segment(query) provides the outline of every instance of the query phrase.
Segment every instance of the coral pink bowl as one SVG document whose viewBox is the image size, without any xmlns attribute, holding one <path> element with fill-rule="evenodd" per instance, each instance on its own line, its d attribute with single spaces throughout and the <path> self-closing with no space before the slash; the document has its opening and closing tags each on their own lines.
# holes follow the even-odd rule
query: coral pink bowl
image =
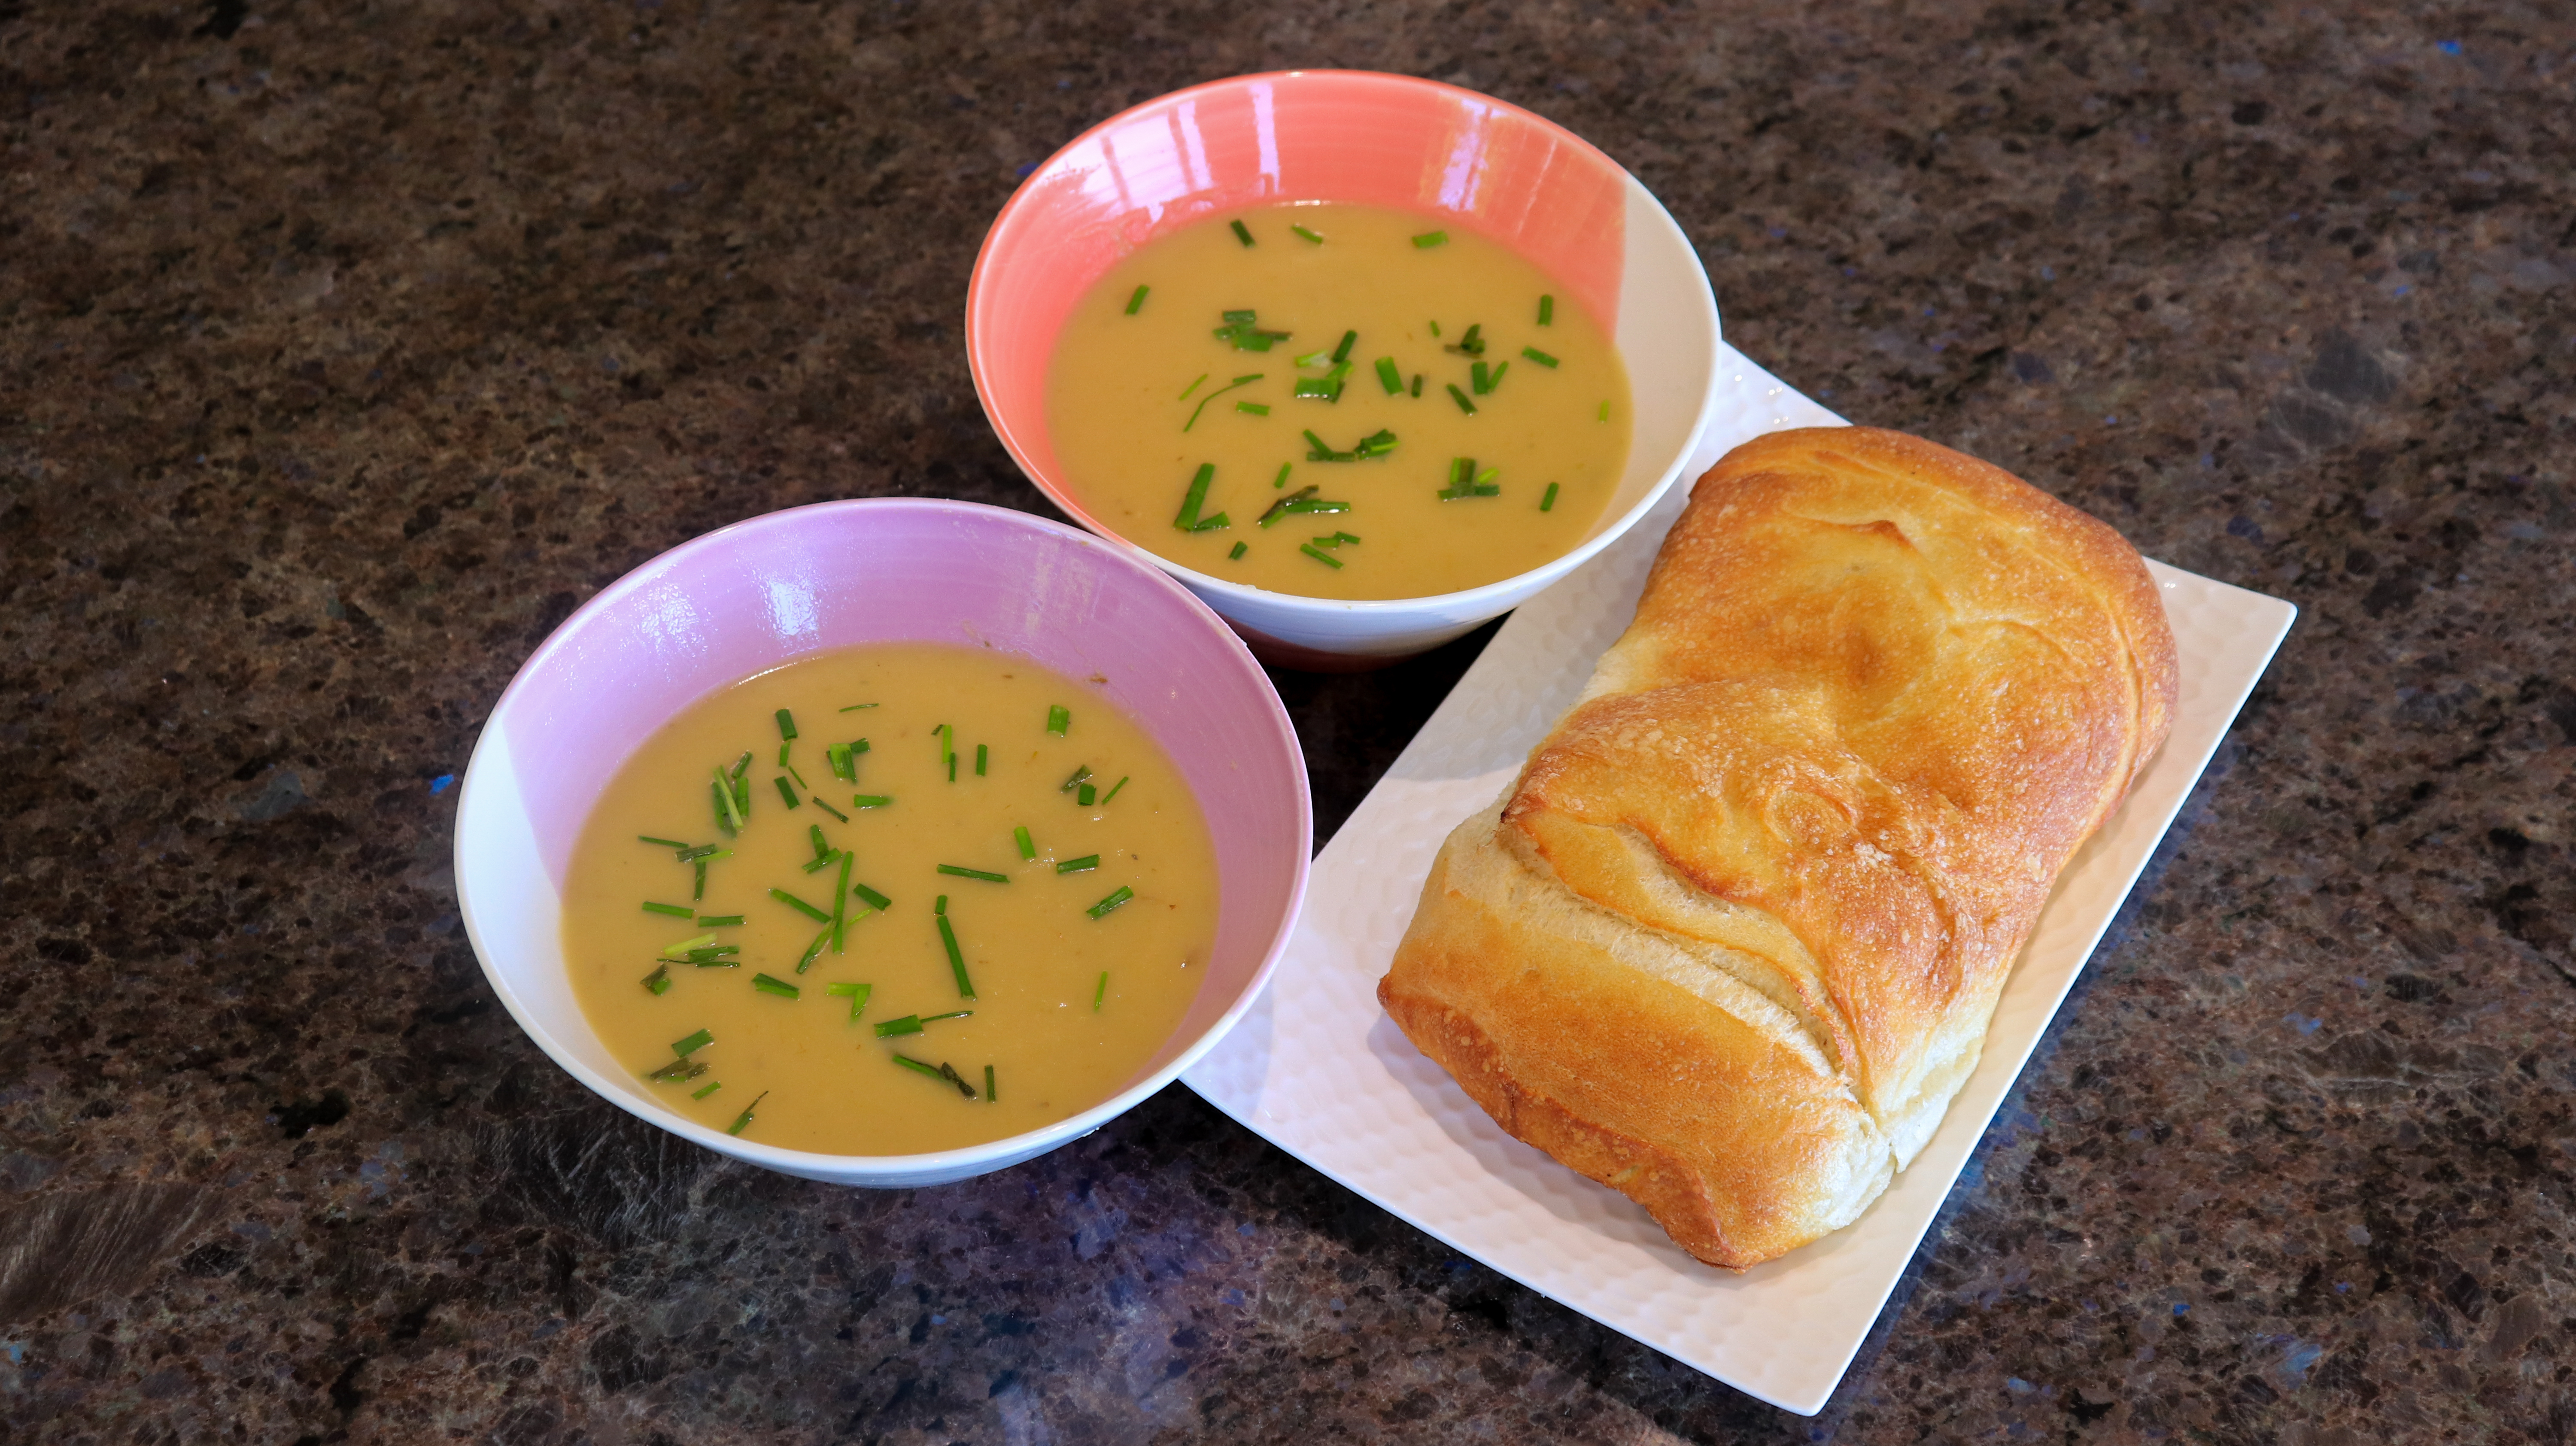
<svg viewBox="0 0 2576 1446">
<path fill-rule="evenodd" d="M 1258 666 L 1222 622 L 1167 577 L 1088 535 L 1023 513 L 959 502 L 880 498 L 828 503 L 769 514 L 693 540 L 632 571 L 577 610 L 524 664 L 483 727 L 460 792 L 454 864 L 464 924 L 490 984 L 522 1028 L 556 1062 L 608 1102 L 712 1150 L 793 1175 L 855 1185 L 918 1186 L 959 1179 L 1017 1163 L 1089 1132 L 1166 1085 L 1218 1040 L 1253 1002 L 1282 950 L 1304 896 L 1312 825 L 1303 758 L 1283 707 Z M 1088 685 L 1142 724 L 1178 763 L 1208 819 L 1220 881 L 1219 924 L 1209 975 L 1185 1020 L 1131 1083 L 1109 1100 L 1045 1128 L 966 1149 L 910 1156 L 840 1156 L 780 1148 L 714 1131 L 666 1110 L 594 1034 L 573 995 L 560 940 L 560 892 L 570 854 L 595 802 L 636 745 L 692 702 L 743 678 L 823 650 L 899 640 L 990 646 L 1024 656 Z"/>
<path fill-rule="evenodd" d="M 1377 72 L 1278 72 L 1213 82 L 1149 101 L 1087 131 L 1034 172 L 1005 206 L 987 236 L 970 283 L 965 326 L 970 364 L 985 412 L 1020 467 L 1069 517 L 1173 575 L 1277 660 L 1321 662 L 1401 656 L 1439 644 L 1510 608 L 1584 562 L 1637 522 L 1678 476 L 1715 408 L 1720 320 L 1706 274 L 1686 236 L 1641 184 L 1595 148 L 1550 121 L 1496 99 L 1431 81 Z M 1413 599 L 1358 602 L 1296 597 L 1215 578 L 1146 553 L 1091 516 L 1064 486 L 1045 410 L 1046 377 L 1057 338 L 1078 297 L 1115 264 L 1151 239 L 1209 216 L 1253 205 L 1300 201 L 1364 203 L 1418 212 L 1445 228 L 1478 232 L 1519 251 L 1608 324 L 1630 374 L 1635 425 L 1628 467 L 1605 515 L 1572 552 L 1526 574 L 1463 592 Z"/>
</svg>

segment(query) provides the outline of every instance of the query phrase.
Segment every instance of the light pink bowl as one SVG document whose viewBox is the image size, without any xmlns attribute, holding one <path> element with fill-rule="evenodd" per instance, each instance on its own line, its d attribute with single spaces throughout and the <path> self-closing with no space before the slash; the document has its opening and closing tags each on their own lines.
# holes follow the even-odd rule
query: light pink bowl
<svg viewBox="0 0 2576 1446">
<path fill-rule="evenodd" d="M 1259 667 L 1221 621 L 1163 574 L 1072 528 L 1004 509 L 951 501 L 884 499 L 827 503 L 762 516 L 693 540 L 634 570 L 579 608 L 523 665 L 484 727 L 461 788 L 454 863 L 464 924 L 489 981 L 520 1026 L 560 1065 L 612 1104 L 715 1151 L 794 1175 L 858 1185 L 915 1186 L 960 1179 L 1021 1161 L 1089 1132 L 1168 1084 L 1230 1028 L 1267 982 L 1303 899 L 1313 827 L 1303 758 L 1283 707 Z M 1080 680 L 1142 724 L 1178 763 L 1211 826 L 1219 878 L 1220 913 L 1209 977 L 1185 1020 L 1130 1085 L 1102 1104 L 1040 1130 L 961 1150 L 906 1156 L 841 1156 L 785 1149 L 715 1131 L 666 1110 L 592 1032 L 571 990 L 560 938 L 560 892 L 570 854 L 595 802 L 636 745 L 692 702 L 743 678 L 824 649 L 895 640 L 995 646 Z"/>
<path fill-rule="evenodd" d="M 970 365 L 987 416 L 1019 466 L 1071 518 L 1175 576 L 1278 662 L 1400 657 L 1439 644 L 1510 608 L 1594 555 L 1642 517 L 1678 476 L 1705 428 L 1717 398 L 1719 325 L 1715 299 L 1694 247 L 1644 187 L 1600 151 L 1548 120 L 1488 96 L 1427 80 L 1373 72 L 1278 72 L 1217 81 L 1154 99 L 1095 126 L 1037 169 L 1005 206 L 987 236 L 970 283 L 965 327 Z M 1420 213 L 1444 228 L 1485 234 L 1534 262 L 1607 325 L 1631 375 L 1633 424 L 1630 462 L 1602 519 L 1571 553 L 1514 578 L 1453 594 L 1386 601 L 1340 601 L 1269 592 L 1198 572 L 1143 551 L 1088 513 L 1064 486 L 1045 406 L 1047 368 L 1062 327 L 1082 293 L 1147 241 L 1210 216 L 1262 204 L 1326 201 L 1370 204 Z"/>
</svg>

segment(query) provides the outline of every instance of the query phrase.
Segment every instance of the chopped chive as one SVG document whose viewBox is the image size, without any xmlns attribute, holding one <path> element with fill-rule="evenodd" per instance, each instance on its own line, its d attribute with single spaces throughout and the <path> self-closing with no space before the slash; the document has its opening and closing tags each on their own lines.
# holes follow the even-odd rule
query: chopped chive
<svg viewBox="0 0 2576 1446">
<path fill-rule="evenodd" d="M 1391 357 L 1380 357 L 1375 364 L 1375 372 L 1386 395 L 1400 394 L 1405 387 L 1400 371 Z"/>
<path fill-rule="evenodd" d="M 1248 550 L 1248 543 L 1239 540 L 1230 551 L 1228 560 L 1240 560 Z"/>
<path fill-rule="evenodd" d="M 1329 353 L 1321 349 L 1311 353 L 1293 358 L 1292 364 L 1299 367 L 1310 367 L 1326 365 L 1330 359 Z"/>
<path fill-rule="evenodd" d="M 702 928 L 729 927 L 736 927 L 744 924 L 746 918 L 739 914 L 715 916 L 699 916 L 695 922 Z"/>
<path fill-rule="evenodd" d="M 1197 469 L 1186 491 L 1182 505 L 1174 520 L 1174 525 L 1178 530 L 1196 531 L 1209 487 L 1216 469 L 1213 463 L 1202 463 Z"/>
<path fill-rule="evenodd" d="M 1257 525 L 1266 529 L 1286 513 L 1286 509 L 1298 502 L 1309 499 L 1320 489 L 1316 486 L 1310 485 L 1278 499 L 1257 519 Z"/>
<path fill-rule="evenodd" d="M 1084 781 L 1092 776 L 1086 764 L 1078 767 L 1059 787 L 1059 793 L 1071 791 Z"/>
<path fill-rule="evenodd" d="M 1031 836 L 1026 826 L 1015 826 L 1014 831 L 1014 838 L 1020 857 L 1025 861 L 1035 860 L 1037 853 Z"/>
<path fill-rule="evenodd" d="M 1100 975 L 1095 989 L 1094 1012 L 1100 1012 L 1105 996 L 1105 992 L 1108 979 L 1108 973 L 1105 969 Z"/>
<path fill-rule="evenodd" d="M 1433 320 L 1428 323 L 1430 334 L 1436 339 L 1442 337 L 1442 332 L 1440 327 L 1436 320 Z"/>
<path fill-rule="evenodd" d="M 787 807 L 791 809 L 801 806 L 801 801 L 786 777 L 775 777 L 773 781 Z"/>
<path fill-rule="evenodd" d="M 935 916 L 935 921 L 961 997 L 970 1000 L 976 999 L 976 995 L 951 923 L 943 910 Z"/>
<path fill-rule="evenodd" d="M 938 1068 L 896 1053 L 892 1058 L 895 1063 L 936 1080 L 945 1083 L 948 1078 Z"/>
<path fill-rule="evenodd" d="M 714 944 L 716 936 L 710 932 L 665 947 L 662 953 L 662 957 L 674 959 L 684 958 L 692 951 L 701 947 Z"/>
<path fill-rule="evenodd" d="M 1195 380 L 1175 400 L 1184 400 L 1202 384 L 1209 379 L 1210 374 L 1204 372 Z"/>
<path fill-rule="evenodd" d="M 690 849 L 690 845 L 677 841 L 647 836 L 638 836 L 640 841 L 685 852 Z"/>
<path fill-rule="evenodd" d="M 1331 355 L 1331 360 L 1337 364 L 1345 362 L 1357 339 L 1358 333 L 1354 330 L 1346 330 L 1345 334 Z"/>
<path fill-rule="evenodd" d="M 1418 234 L 1412 237 L 1412 244 L 1418 249 L 1430 249 L 1446 243 L 1448 238 L 1444 229 Z"/>
<path fill-rule="evenodd" d="M 1471 391 L 1477 395 L 1486 395 L 1492 390 L 1493 380 L 1488 364 L 1481 360 L 1474 363 L 1471 369 Z"/>
<path fill-rule="evenodd" d="M 1558 495 L 1560 483 L 1550 482 L 1545 490 L 1539 510 L 1544 513 L 1552 510 L 1553 503 Z"/>
<path fill-rule="evenodd" d="M 1609 400 L 1605 399 L 1599 405 L 1597 420 L 1605 423 L 1609 420 L 1610 406 Z"/>
<path fill-rule="evenodd" d="M 988 1064 L 984 1066 L 985 1099 L 989 1103 L 998 1103 L 998 1096 L 995 1084 L 995 1070 L 993 1065 Z M 1304 228 L 1291 228 L 1298 230 L 1302 233 Z M 1310 232 L 1310 239 L 1321 240 L 1312 237 Z"/>
<path fill-rule="evenodd" d="M 872 702 L 842 707 L 836 711 L 842 712 L 857 711 L 881 706 L 877 703 Z"/>
<path fill-rule="evenodd" d="M 692 1093 L 691 1098 L 695 1100 L 703 1100 L 722 1088 L 722 1081 L 712 1081 L 700 1089 Z"/>
<path fill-rule="evenodd" d="M 988 745 L 979 743 L 976 751 L 975 774 L 980 777 L 987 775 Z"/>
<path fill-rule="evenodd" d="M 738 833 L 743 821 L 729 778 L 720 766 L 715 771 L 714 791 L 717 804 L 717 822 L 729 834 Z"/>
<path fill-rule="evenodd" d="M 800 997 L 801 991 L 799 987 L 789 982 L 777 979 L 764 973 L 757 973 L 752 981 L 755 989 L 759 992 L 792 999 Z"/>
<path fill-rule="evenodd" d="M 883 1038 L 922 1033 L 922 1021 L 917 1014 L 878 1022 L 873 1027 L 876 1037 Z"/>
<path fill-rule="evenodd" d="M 709 1030 L 701 1029 L 675 1042 L 671 1046 L 676 1056 L 684 1057 L 714 1042 L 714 1037 Z"/>
<path fill-rule="evenodd" d="M 1105 807 L 1117 794 L 1128 780 L 1128 776 L 1124 776 L 1100 799 L 1101 805 Z"/>
<path fill-rule="evenodd" d="M 831 918 L 830 914 L 807 903 L 796 896 L 782 889 L 773 888 L 768 891 L 770 897 L 793 908 L 818 922 L 829 923 Z"/>
<path fill-rule="evenodd" d="M 1045 731 L 1056 736 L 1065 736 L 1069 729 L 1071 718 L 1070 710 L 1062 705 L 1050 705 L 1046 718 Z"/>
<path fill-rule="evenodd" d="M 939 757 L 943 766 L 949 765 L 953 758 L 953 725 L 944 723 L 935 726 L 932 732 L 938 735 L 940 743 Z"/>
<path fill-rule="evenodd" d="M 825 750 L 827 765 L 834 776 L 845 781 L 854 781 L 854 766 L 849 745 L 842 743 L 827 746 Z"/>
<path fill-rule="evenodd" d="M 855 880 L 849 884 L 850 893 L 869 905 L 875 911 L 884 912 L 890 909 L 890 898 Z"/>
<path fill-rule="evenodd" d="M 1524 346 L 1521 353 L 1523 357 L 1543 366 L 1552 369 L 1559 367 L 1560 363 L 1558 358 L 1530 346 Z"/>
<path fill-rule="evenodd" d="M 819 932 L 800 956 L 794 971 L 800 974 L 807 971 L 822 952 L 831 937 L 832 930 L 828 927 Z"/>
<path fill-rule="evenodd" d="M 658 996 L 668 991 L 672 986 L 667 963 L 659 965 L 642 980 L 643 987 L 649 992 Z"/>
<path fill-rule="evenodd" d="M 947 781 L 954 783 L 956 779 L 957 765 L 957 758 L 952 754 L 947 758 L 946 766 Z"/>
<path fill-rule="evenodd" d="M 1077 801 L 1079 807 L 1089 807 L 1093 805 L 1096 794 L 1095 786 L 1087 782 L 1079 786 L 1077 793 Z"/>
<path fill-rule="evenodd" d="M 1055 871 L 1059 874 L 1068 874 L 1089 871 L 1097 867 L 1101 858 L 1097 853 L 1082 858 L 1060 861 L 1055 866 Z"/>
<path fill-rule="evenodd" d="M 693 861 L 694 878 L 692 900 L 702 900 L 705 890 L 707 860 L 702 858 Z"/>
<path fill-rule="evenodd" d="M 678 856 L 680 861 L 697 861 L 715 857 L 729 856 L 730 852 L 713 843 L 684 849 Z"/>
<path fill-rule="evenodd" d="M 810 792 L 812 785 L 802 778 L 801 772 L 791 764 L 784 764 L 787 775 L 792 778 L 798 787 Z"/>
<path fill-rule="evenodd" d="M 695 1062 L 682 1058 L 664 1065 L 648 1074 L 647 1078 L 657 1082 L 681 1082 L 696 1078 L 706 1073 L 709 1067 L 703 1062 Z"/>
<path fill-rule="evenodd" d="M 790 710 L 785 708 L 777 709 L 775 716 L 782 740 L 793 741 L 799 736 Z"/>
<path fill-rule="evenodd" d="M 1246 325 L 1254 323 L 1257 318 L 1257 311 L 1253 309 L 1232 309 L 1221 311 L 1221 319 L 1231 325 Z"/>
<path fill-rule="evenodd" d="M 1497 388 L 1507 372 L 1510 365 L 1509 360 L 1494 364 L 1492 371 L 1488 379 L 1488 391 Z"/>
<path fill-rule="evenodd" d="M 856 995 L 865 986 L 854 982 L 834 982 L 826 985 L 826 995 L 834 997 L 848 997 Z"/>
<path fill-rule="evenodd" d="M 1007 884 L 1011 880 L 1004 874 L 947 864 L 936 865 L 936 872 L 945 875 Z"/>
<path fill-rule="evenodd" d="M 814 855 L 819 858 L 835 852 L 824 836 L 819 824 L 809 824 L 809 841 L 812 846 Z"/>
<path fill-rule="evenodd" d="M 1324 243 L 1324 237 L 1301 225 L 1292 224 L 1290 228 L 1293 233 L 1310 242 L 1319 245 Z M 988 1066 L 988 1084 L 990 1071 Z"/>
<path fill-rule="evenodd" d="M 852 807 L 863 810 L 886 806 L 894 801 L 893 796 L 854 794 Z"/>
<path fill-rule="evenodd" d="M 1132 889 L 1123 885 L 1086 911 L 1090 917 L 1096 920 L 1115 910 L 1134 897 Z"/>
<path fill-rule="evenodd" d="M 1124 309 L 1124 314 L 1132 316 L 1137 314 L 1149 294 L 1150 286 L 1141 284 L 1136 287 Z"/>
<path fill-rule="evenodd" d="M 836 862 L 841 855 L 841 851 L 835 850 L 831 853 L 812 860 L 801 866 L 803 873 L 812 874 Z"/>
<path fill-rule="evenodd" d="M 946 911 L 948 895 L 943 894 L 936 896 L 934 904 L 934 916 L 944 916 Z"/>
<path fill-rule="evenodd" d="M 1338 570 L 1345 566 L 1343 562 L 1327 553 L 1320 551 L 1311 544 L 1300 544 L 1299 551 Z"/>
<path fill-rule="evenodd" d="M 959 1010 L 946 1013 L 921 1017 L 921 1022 L 925 1025 L 932 1022 L 940 1022 L 955 1019 L 972 1017 L 973 1011 L 969 1010 Z"/>
<path fill-rule="evenodd" d="M 829 929 L 833 952 L 842 953 L 847 923 L 847 900 L 850 884 L 850 870 L 854 858 L 844 850 L 840 862 L 841 866 L 835 889 L 832 919 Z"/>
<path fill-rule="evenodd" d="M 1478 410 L 1465 394 L 1453 383 L 1446 385 L 1446 390 L 1464 414 L 1473 417 Z"/>
<path fill-rule="evenodd" d="M 1270 414 L 1271 408 L 1265 404 L 1239 400 L 1234 405 L 1234 409 L 1240 413 L 1259 416 L 1266 416 Z"/>
<path fill-rule="evenodd" d="M 1470 325 L 1460 338 L 1459 342 L 1443 349 L 1452 353 L 1474 357 L 1483 357 L 1488 345 L 1481 337 L 1481 322 Z"/>
<path fill-rule="evenodd" d="M 753 753 L 746 749 L 738 758 L 729 771 L 729 777 L 738 782 L 744 778 L 753 759 Z"/>
<path fill-rule="evenodd" d="M 940 1075 L 955 1086 L 965 1098 L 971 1101 L 976 1098 L 976 1091 L 955 1070 L 952 1064 L 943 1061 L 939 1067 Z"/>
<path fill-rule="evenodd" d="M 1409 387 L 1410 396 L 1418 400 L 1421 395 L 1425 378 L 1422 374 L 1414 374 Z"/>
<path fill-rule="evenodd" d="M 1243 246 L 1250 247 L 1255 244 L 1250 232 L 1242 220 L 1238 219 L 1230 222 L 1230 228 Z"/>
<path fill-rule="evenodd" d="M 1293 463 L 1283 463 L 1273 482 L 1274 489 L 1284 488 L 1293 467 Z"/>
<path fill-rule="evenodd" d="M 760 1102 L 765 1098 L 768 1091 L 764 1091 L 753 1100 L 727 1130 L 728 1135 L 737 1136 L 754 1121 L 754 1111 Z"/>
<path fill-rule="evenodd" d="M 684 918 L 694 917 L 695 910 L 687 906 L 647 902 L 642 905 L 643 911 L 663 915 Z"/>
<path fill-rule="evenodd" d="M 1554 297 L 1550 294 L 1542 294 L 1539 300 L 1537 319 L 1537 326 L 1552 326 Z"/>
</svg>

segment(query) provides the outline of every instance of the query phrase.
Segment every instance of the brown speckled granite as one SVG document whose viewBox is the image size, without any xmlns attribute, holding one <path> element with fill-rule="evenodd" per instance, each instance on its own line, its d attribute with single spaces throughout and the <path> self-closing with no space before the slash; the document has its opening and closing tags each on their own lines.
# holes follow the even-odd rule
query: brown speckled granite
<svg viewBox="0 0 2576 1446">
<path fill-rule="evenodd" d="M 2570 1238 L 2576 695 L 2570 379 L 2576 372 L 2576 27 L 2565 7 L 2229 4 L 1192 6 L 623 3 L 51 3 L 0 16 L 0 1439 L 35 1441 L 491 1440 L 496 1442 L 1418 1440 L 2568 1441 L 2576 1429 L 2576 1244 Z M 2106 516 L 2157 557 L 2298 600 L 2302 624 L 2002 1114 L 1833 1406 L 1815 1422 L 1776 1414 L 1466 1263 L 1269 1149 L 1180 1090 L 1044 1161 L 938 1192 L 855 1194 L 725 1166 L 591 1100 L 495 1009 L 460 934 L 446 864 L 452 774 L 517 661 L 580 598 L 653 552 L 739 516 L 829 496 L 911 491 L 1040 507 L 984 428 L 956 335 L 974 245 L 1021 168 L 1120 105 L 1205 76 L 1290 63 L 1369 65 L 1459 79 L 1560 118 L 1636 169 L 1705 247 L 1733 341 L 1848 414 L 1967 446 Z M 1283 681 L 1336 823 L 1473 652 L 1474 642 L 1384 675 Z"/>
</svg>

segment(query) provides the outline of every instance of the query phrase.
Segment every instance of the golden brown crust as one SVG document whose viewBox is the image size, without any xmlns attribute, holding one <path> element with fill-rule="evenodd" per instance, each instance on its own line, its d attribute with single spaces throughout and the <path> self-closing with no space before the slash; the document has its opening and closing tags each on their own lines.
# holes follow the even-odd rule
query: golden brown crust
<svg viewBox="0 0 2576 1446">
<path fill-rule="evenodd" d="M 1494 814 L 1453 835 L 1380 994 L 1394 1019 L 1514 1133 L 1641 1200 L 1693 1254 L 1731 1266 L 1769 1258 L 1852 1218 L 1918 1150 L 1975 1060 L 2001 984 L 2061 867 L 2110 814 L 2165 735 L 2176 683 L 2171 634 L 2144 564 L 2115 531 L 1986 464 L 1900 433 L 1840 428 L 1777 433 L 1735 449 L 1702 479 L 1657 560 L 1635 619 Z M 1570 1012 L 1528 983 L 1533 969 L 1554 988 L 1582 987 L 1589 1006 Z"/>
</svg>

